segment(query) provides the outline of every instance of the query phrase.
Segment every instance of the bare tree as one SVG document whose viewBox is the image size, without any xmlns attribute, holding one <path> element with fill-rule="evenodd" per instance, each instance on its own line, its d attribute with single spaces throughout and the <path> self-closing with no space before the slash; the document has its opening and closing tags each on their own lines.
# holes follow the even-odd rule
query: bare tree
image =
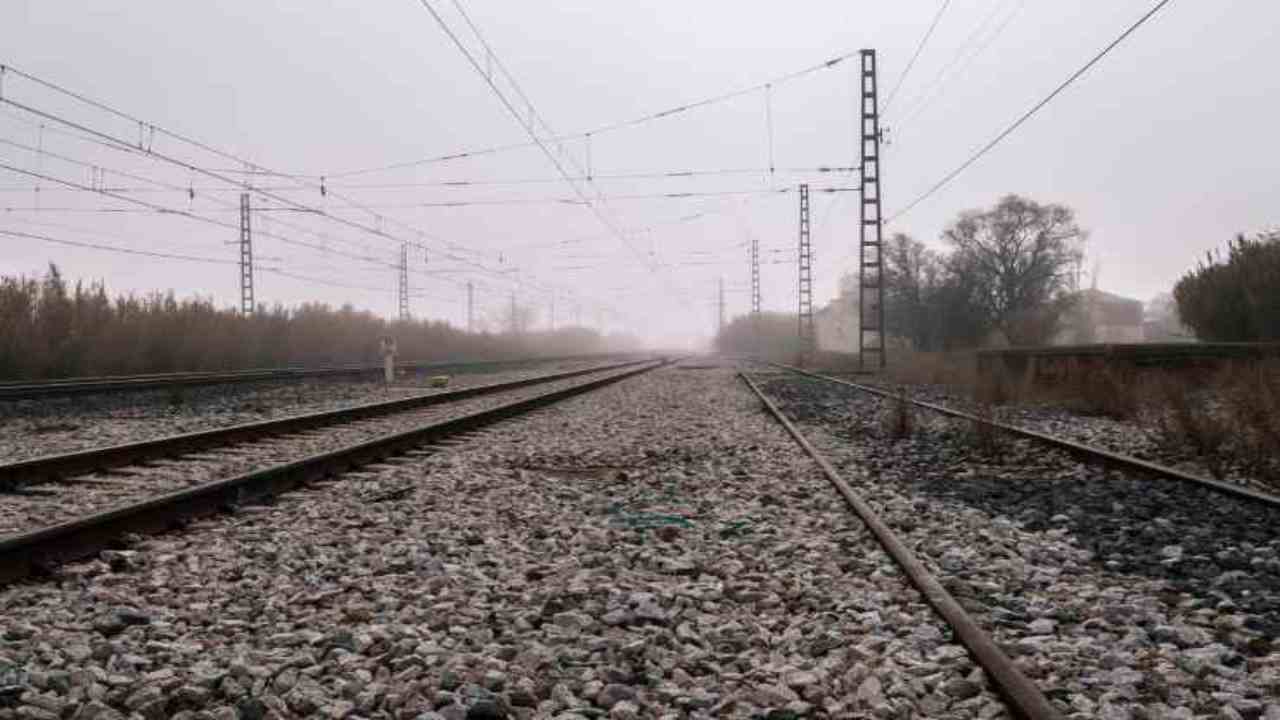
<svg viewBox="0 0 1280 720">
<path fill-rule="evenodd" d="M 975 293 L 973 299 L 989 327 L 999 331 L 1013 344 L 1039 344 L 1047 341 L 1055 331 L 1062 308 L 1061 296 L 1071 287 L 1073 271 L 1079 261 L 1079 247 L 1085 233 L 1077 224 L 1072 209 L 1056 204 L 1043 205 L 1013 194 L 1003 197 L 991 210 L 966 212 L 942 234 L 955 250 L 950 261 L 953 272 L 966 277 Z"/>
</svg>

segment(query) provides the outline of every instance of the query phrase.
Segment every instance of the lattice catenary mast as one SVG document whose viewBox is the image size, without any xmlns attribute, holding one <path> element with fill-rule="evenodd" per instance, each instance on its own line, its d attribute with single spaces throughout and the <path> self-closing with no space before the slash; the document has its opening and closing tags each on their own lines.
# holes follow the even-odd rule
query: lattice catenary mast
<svg viewBox="0 0 1280 720">
<path fill-rule="evenodd" d="M 810 231 L 810 200 L 808 184 L 799 184 L 799 227 L 798 330 L 799 350 L 802 359 L 807 359 L 815 349 L 815 345 L 812 290 L 812 261 Z"/>
<path fill-rule="evenodd" d="M 240 197 L 240 225 L 239 240 L 240 260 L 239 264 L 240 278 L 241 311 L 244 316 L 251 316 L 255 309 L 251 227 L 250 222 L 250 198 L 248 193 L 242 193 Z"/>
<path fill-rule="evenodd" d="M 718 332 L 722 336 L 725 326 L 725 303 L 724 280 L 721 276 L 718 281 Z"/>
<path fill-rule="evenodd" d="M 883 369 L 886 365 L 886 339 L 884 329 L 884 288 L 883 284 L 880 151 L 881 135 L 879 122 L 876 59 L 875 49 L 861 50 L 861 99 L 860 122 L 861 150 L 859 280 L 859 370 L 868 369 L 868 357 L 875 356 L 875 367 Z"/>
<path fill-rule="evenodd" d="M 468 333 L 474 333 L 474 289 L 472 281 L 467 281 L 467 329 Z"/>
<path fill-rule="evenodd" d="M 761 301 L 759 257 L 759 245 L 758 238 L 751 236 L 750 252 L 751 268 L 752 326 L 754 350 L 758 351 L 760 342 L 759 332 Z"/>
<path fill-rule="evenodd" d="M 409 305 L 408 270 L 408 243 L 401 243 L 398 271 L 398 289 L 399 319 L 406 322 L 411 319 Z"/>
</svg>

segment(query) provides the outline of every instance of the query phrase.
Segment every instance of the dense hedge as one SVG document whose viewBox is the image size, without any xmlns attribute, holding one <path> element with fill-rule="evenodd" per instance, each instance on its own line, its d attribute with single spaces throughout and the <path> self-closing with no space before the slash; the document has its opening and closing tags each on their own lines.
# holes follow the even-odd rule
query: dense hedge
<svg viewBox="0 0 1280 720">
<path fill-rule="evenodd" d="M 101 283 L 69 285 L 55 266 L 43 279 L 0 277 L 0 379 L 35 379 L 74 376 L 277 367 L 292 364 L 312 366 L 379 361 L 379 338 L 385 334 L 396 336 L 400 358 L 407 361 L 516 358 L 544 355 L 569 355 L 634 349 L 636 344 L 621 338 L 605 338 L 593 330 L 568 328 L 551 333 L 468 333 L 439 321 L 391 322 L 348 306 L 336 309 L 320 304 L 305 304 L 297 308 L 263 307 L 249 318 L 200 298 L 178 300 L 171 292 L 110 298 Z"/>
<path fill-rule="evenodd" d="M 1181 320 L 1203 341 L 1280 341 L 1280 236 L 1249 238 L 1240 235 L 1229 246 L 1226 258 L 1210 255 L 1194 269 L 1180 279 L 1173 290 Z"/>
</svg>

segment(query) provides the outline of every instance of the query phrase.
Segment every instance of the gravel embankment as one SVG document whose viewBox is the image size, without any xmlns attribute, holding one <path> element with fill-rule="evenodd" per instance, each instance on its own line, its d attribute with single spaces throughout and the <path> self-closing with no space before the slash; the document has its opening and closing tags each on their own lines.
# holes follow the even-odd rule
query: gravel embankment
<svg viewBox="0 0 1280 720">
<path fill-rule="evenodd" d="M 158 460 L 142 465 L 83 475 L 0 495 L 0 536 L 36 529 L 116 506 L 141 500 L 163 493 L 227 478 L 256 469 L 297 460 L 315 454 L 339 449 L 350 445 L 567 387 L 586 381 L 589 377 L 575 377 L 414 410 L 234 444 L 171 460 Z"/>
<path fill-rule="evenodd" d="M 727 369 L 664 369 L 509 422 L 459 446 L 375 468 L 257 509 L 199 523 L 189 531 L 140 540 L 130 550 L 66 568 L 59 578 L 0 590 L 0 657 L 33 687 L 0 691 L 0 717 L 148 718 L 327 717 L 406 718 L 598 718 L 683 717 L 998 718 L 1006 712 L 966 655 L 857 521 L 842 507 L 818 471 Z"/>
<path fill-rule="evenodd" d="M 1280 519 L 1280 511 L 1192 487 L 1092 468 L 1027 441 L 1004 440 L 994 455 L 979 448 L 970 426 L 919 410 L 913 435 L 893 440 L 885 421 L 893 415 L 891 403 L 851 389 L 792 376 L 773 376 L 764 387 L 894 527 L 997 638 L 1024 671 L 1079 718 L 1280 718 Z"/>
<path fill-rule="evenodd" d="M 566 361 L 545 363 L 502 372 L 453 374 L 448 388 L 434 389 L 425 386 L 425 376 L 407 376 L 388 389 L 381 381 L 332 379 L 217 385 L 142 392 L 0 402 L 0 462 L 9 462 L 44 455 L 138 441 L 161 436 L 272 419 L 289 415 L 331 410 L 358 404 L 515 379 L 612 363 L 593 361 Z"/>
</svg>

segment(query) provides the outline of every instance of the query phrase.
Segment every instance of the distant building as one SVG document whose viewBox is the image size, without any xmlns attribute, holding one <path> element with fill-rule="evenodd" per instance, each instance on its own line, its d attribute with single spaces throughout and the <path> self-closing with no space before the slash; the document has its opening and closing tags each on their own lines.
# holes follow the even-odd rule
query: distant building
<svg viewBox="0 0 1280 720">
<path fill-rule="evenodd" d="M 1065 345 L 1096 343 L 1139 343 L 1145 341 L 1143 302 L 1095 289 L 1087 289 L 1077 292 L 1070 300 L 1070 307 L 1064 315 L 1062 325 L 1052 344 Z"/>
<path fill-rule="evenodd" d="M 842 283 L 841 294 L 814 313 L 814 324 L 819 349 L 840 352 L 858 352 L 858 311 L 856 287 L 850 293 Z"/>
</svg>

